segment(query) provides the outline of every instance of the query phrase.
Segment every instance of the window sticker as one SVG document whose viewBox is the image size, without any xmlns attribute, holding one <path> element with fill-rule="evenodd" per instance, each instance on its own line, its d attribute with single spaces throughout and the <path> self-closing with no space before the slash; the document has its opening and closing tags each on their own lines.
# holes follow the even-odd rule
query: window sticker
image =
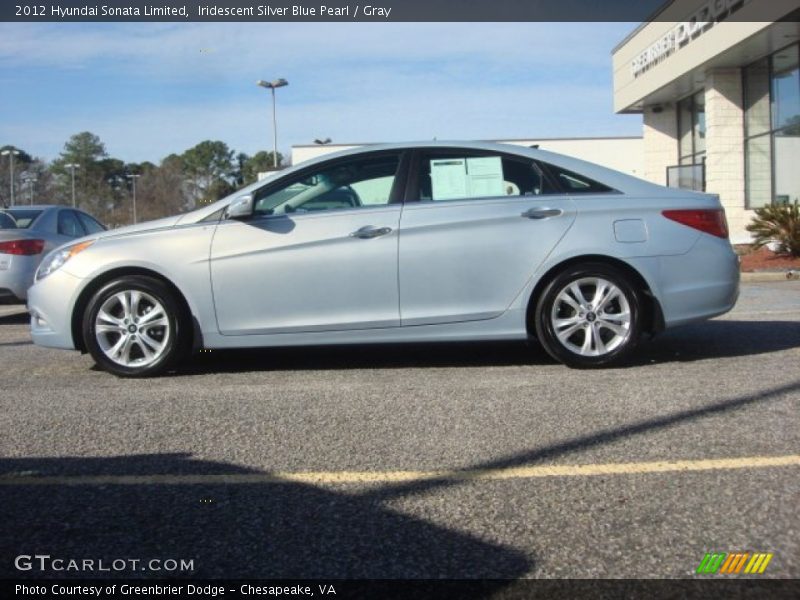
<svg viewBox="0 0 800 600">
<path fill-rule="evenodd" d="M 466 159 L 461 158 L 459 159 L 438 159 L 430 161 L 430 168 L 432 187 L 432 200 L 445 200 L 468 197 L 466 169 Z"/>
<path fill-rule="evenodd" d="M 434 159 L 430 161 L 430 168 L 433 200 L 445 200 L 469 198 L 502 196 L 506 193 L 504 183 L 502 160 L 499 156 L 489 157 Z"/>
</svg>

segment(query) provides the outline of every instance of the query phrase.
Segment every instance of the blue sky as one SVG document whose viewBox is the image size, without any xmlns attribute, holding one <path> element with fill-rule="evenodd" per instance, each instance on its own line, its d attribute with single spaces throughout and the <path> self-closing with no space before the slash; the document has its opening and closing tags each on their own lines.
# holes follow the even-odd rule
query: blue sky
<svg viewBox="0 0 800 600">
<path fill-rule="evenodd" d="M 612 114 L 611 49 L 635 27 L 635 23 L 237 23 L 36 24 L 1 23 L 0 32 L 0 144 L 13 144 L 47 160 L 56 157 L 71 134 L 86 130 L 99 134 L 111 155 L 127 161 L 156 161 L 173 152 L 180 152 L 205 139 L 220 139 L 236 150 L 251 153 L 272 147 L 270 92 L 254 85 L 257 79 L 287 78 L 291 85 L 278 91 L 279 149 L 285 153 L 291 146 L 330 136 L 336 143 L 448 139 L 474 139 L 625 135 L 641 134 L 640 116 Z"/>
</svg>

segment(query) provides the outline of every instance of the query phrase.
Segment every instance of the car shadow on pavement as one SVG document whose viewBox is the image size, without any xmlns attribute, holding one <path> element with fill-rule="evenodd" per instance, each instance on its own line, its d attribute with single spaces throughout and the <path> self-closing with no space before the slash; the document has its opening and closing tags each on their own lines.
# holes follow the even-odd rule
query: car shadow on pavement
<svg viewBox="0 0 800 600">
<path fill-rule="evenodd" d="M 221 462 L 195 460 L 187 453 L 102 457 L 0 458 L 0 577 L 86 577 L 86 572 L 16 571 L 13 564 L 18 555 L 48 554 L 52 557 L 83 559 L 157 559 L 194 560 L 194 572 L 170 573 L 169 577 L 354 578 L 516 578 L 535 572 L 536 561 L 531 554 L 387 508 L 386 503 L 471 482 L 470 473 L 554 462 L 561 457 L 622 440 L 672 428 L 691 421 L 763 404 L 800 391 L 799 382 L 618 426 L 474 465 L 468 471 L 446 477 L 376 485 L 361 490 L 346 486 L 326 487 L 290 480 L 285 476 Z M 164 571 L 124 571 L 90 575 L 164 577 Z M 485 596 L 491 596 L 504 582 L 489 581 Z"/>
<path fill-rule="evenodd" d="M 392 510 L 368 497 L 278 478 L 236 465 L 192 459 L 190 453 L 129 456 L 0 459 L 0 496 L 0 578 L 105 577 L 282 578 L 324 579 L 361 578 L 518 578 L 533 568 L 533 561 L 522 552 Z M 103 558 L 107 565 L 115 559 L 142 559 L 142 565 L 117 572 L 18 571 L 13 565 L 16 556 L 38 554 L 68 559 Z M 194 560 L 193 572 L 142 571 L 150 559 Z M 11 476 L 59 477 L 55 484 L 21 485 L 7 482 Z M 496 580 L 486 591 L 495 591 L 505 583 Z M 106 482 L 84 478 L 109 477 Z"/>
<path fill-rule="evenodd" d="M 287 370 L 473 367 L 490 366 L 539 366 L 556 364 L 536 341 L 526 342 L 491 342 L 380 344 L 225 350 L 207 350 L 190 358 L 172 374 L 193 375 L 207 373 Z M 625 368 L 645 365 L 764 354 L 781 351 L 800 346 L 800 321 L 747 321 L 717 320 L 668 330 L 651 340 L 643 340 L 633 357 L 618 368 Z"/>
<path fill-rule="evenodd" d="M 718 358 L 741 357 L 772 353 L 787 350 L 800 346 L 800 321 L 760 321 L 712 320 L 669 330 L 642 344 L 627 366 L 638 366 L 651 363 L 684 362 Z"/>
<path fill-rule="evenodd" d="M 8 315 L 0 316 L 0 325 L 25 325 L 30 323 L 30 315 L 26 312 L 20 312 Z"/>
</svg>

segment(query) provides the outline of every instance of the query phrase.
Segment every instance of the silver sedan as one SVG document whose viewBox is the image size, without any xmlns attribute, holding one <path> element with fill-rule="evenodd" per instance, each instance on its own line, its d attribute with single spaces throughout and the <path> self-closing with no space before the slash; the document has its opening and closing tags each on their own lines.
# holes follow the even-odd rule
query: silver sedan
<svg viewBox="0 0 800 600">
<path fill-rule="evenodd" d="M 295 166 L 209 206 L 181 215 L 85 238 L 51 253 L 39 268 L 28 299 L 33 339 L 39 345 L 88 351 L 102 368 L 121 376 L 146 376 L 165 371 L 193 349 L 393 342 L 535 339 L 557 360 L 575 367 L 597 367 L 619 362 L 631 354 L 646 334 L 721 314 L 732 308 L 738 296 L 738 262 L 729 242 L 725 215 L 717 196 L 661 187 L 596 165 L 535 149 L 495 143 L 435 143 L 374 146 L 342 152 Z"/>
<path fill-rule="evenodd" d="M 90 215 L 83 211 L 63 206 L 46 205 L 16 206 L 0 210 L 0 302 L 26 302 L 27 290 L 33 283 L 36 270 L 43 257 L 52 250 L 63 244 L 85 236 L 103 232 L 106 228 Z"/>
</svg>

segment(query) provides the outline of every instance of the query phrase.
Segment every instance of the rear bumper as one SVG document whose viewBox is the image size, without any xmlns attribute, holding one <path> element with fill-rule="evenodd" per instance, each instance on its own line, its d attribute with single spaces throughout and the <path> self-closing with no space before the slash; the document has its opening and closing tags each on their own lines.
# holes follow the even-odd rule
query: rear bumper
<svg viewBox="0 0 800 600">
<path fill-rule="evenodd" d="M 0 254 L 0 301 L 24 302 L 27 296 L 27 290 L 32 285 L 35 272 L 39 262 L 38 257 Z"/>
<path fill-rule="evenodd" d="M 659 259 L 659 295 L 666 328 L 711 318 L 726 313 L 734 307 L 739 295 L 740 273 L 739 260 L 728 241 L 702 234 L 687 255 L 663 257 Z"/>
<path fill-rule="evenodd" d="M 41 346 L 66 349 L 75 349 L 72 333 L 72 315 L 74 306 L 79 294 L 83 280 L 73 276 L 61 269 L 35 284 L 29 289 L 27 302 L 28 310 L 31 315 L 31 335 L 34 343 Z"/>
</svg>

